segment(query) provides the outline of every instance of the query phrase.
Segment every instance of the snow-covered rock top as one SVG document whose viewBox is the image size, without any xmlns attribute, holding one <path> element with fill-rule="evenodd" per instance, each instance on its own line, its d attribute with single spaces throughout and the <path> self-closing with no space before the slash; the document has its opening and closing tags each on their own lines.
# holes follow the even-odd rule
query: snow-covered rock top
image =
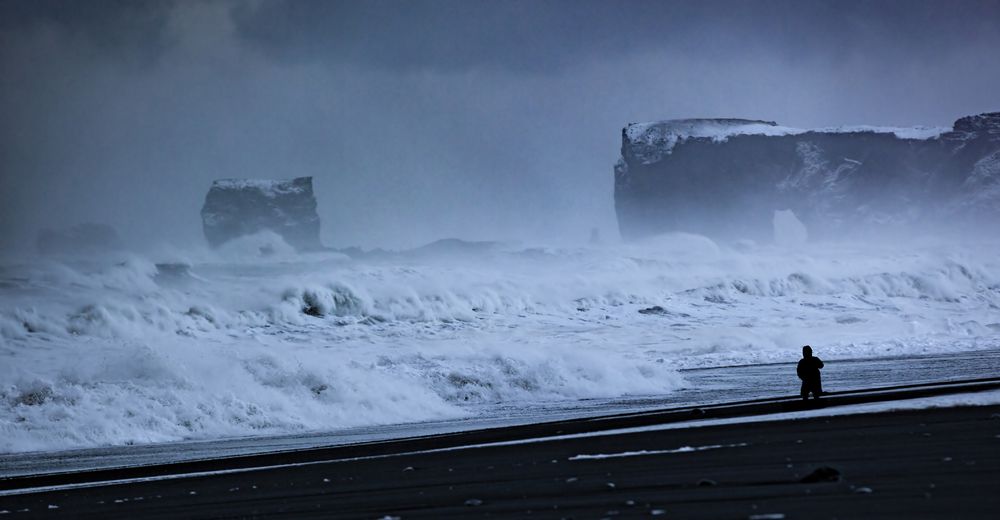
<svg viewBox="0 0 1000 520">
<path fill-rule="evenodd" d="M 779 126 L 774 122 L 740 119 L 678 119 L 665 121 L 629 124 L 623 131 L 624 140 L 632 155 L 642 163 L 647 164 L 659 161 L 665 155 L 669 155 L 678 142 L 691 138 L 709 138 L 718 142 L 725 141 L 729 136 L 745 134 L 772 135 L 786 135 L 787 129 Z"/>
<path fill-rule="evenodd" d="M 678 119 L 655 122 L 629 124 L 626 129 L 626 135 L 632 141 L 642 141 L 649 142 L 659 136 L 667 137 L 671 136 L 679 138 L 698 137 L 723 138 L 730 135 L 743 134 L 784 135 L 789 129 L 778 125 L 774 122 L 757 120 L 735 119 Z"/>
<path fill-rule="evenodd" d="M 311 178 L 304 177 L 288 180 L 258 179 L 238 179 L 234 178 L 214 180 L 212 189 L 229 190 L 257 190 L 263 194 L 271 197 L 279 195 L 303 193 L 311 189 Z"/>
<path fill-rule="evenodd" d="M 954 129 L 955 133 L 962 133 L 969 134 L 974 137 L 982 134 L 988 137 L 989 141 L 996 141 L 1000 140 L 1000 112 L 991 112 L 961 118 L 955 122 Z"/>
<path fill-rule="evenodd" d="M 810 133 L 891 133 L 901 139 L 933 139 L 953 129 L 945 127 L 891 127 L 862 125 L 808 129 L 782 126 L 770 121 L 727 118 L 725 119 L 681 119 L 641 123 L 630 123 L 623 131 L 625 142 L 634 157 L 638 159 L 644 164 L 655 162 L 670 154 L 676 144 L 687 139 L 699 138 L 710 139 L 714 142 L 724 142 L 733 136 L 743 135 L 783 136 Z"/>
</svg>

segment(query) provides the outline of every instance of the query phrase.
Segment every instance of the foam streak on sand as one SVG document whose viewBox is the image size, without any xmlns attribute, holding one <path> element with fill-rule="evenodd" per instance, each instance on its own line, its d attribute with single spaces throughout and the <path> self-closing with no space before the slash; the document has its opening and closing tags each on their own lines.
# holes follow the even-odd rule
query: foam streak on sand
<svg viewBox="0 0 1000 520">
<path fill-rule="evenodd" d="M 741 447 L 747 446 L 747 443 L 736 443 L 738 444 L 698 446 L 697 447 L 687 446 L 683 446 L 679 448 L 667 450 L 644 450 L 605 454 L 582 454 L 570 457 L 566 460 L 574 461 L 583 460 L 599 460 L 603 459 L 642 456 L 683 453 L 724 448 Z"/>
<path fill-rule="evenodd" d="M 212 253 L 189 253 L 166 264 L 137 256 L 9 263 L 0 266 L 0 453 L 331 430 L 344 427 L 466 417 L 490 409 L 524 409 L 541 402 L 667 394 L 685 385 L 678 368 L 795 361 L 801 344 L 814 343 L 823 359 L 903 356 L 1000 347 L 1000 245 L 907 247 L 903 250 L 841 245 L 788 250 L 744 244 L 731 248 L 698 236 L 676 235 L 629 246 L 563 249 L 448 243 L 448 252 L 427 248 L 408 253 L 351 258 L 335 253 L 296 254 L 272 236 L 252 237 Z M 273 254 L 265 259 L 254 255 L 264 243 Z"/>
<path fill-rule="evenodd" d="M 940 408 L 991 406 L 1000 404 L 1000 390 L 991 391 L 873 403 L 842 406 L 832 408 L 718 419 L 697 420 L 651 426 L 637 427 L 552 437 L 543 439 L 519 441 L 524 442 L 556 441 L 576 438 L 637 433 L 654 431 L 709 427 L 736 424 L 783 421 L 835 416 L 873 414 L 898 411 Z"/>
</svg>

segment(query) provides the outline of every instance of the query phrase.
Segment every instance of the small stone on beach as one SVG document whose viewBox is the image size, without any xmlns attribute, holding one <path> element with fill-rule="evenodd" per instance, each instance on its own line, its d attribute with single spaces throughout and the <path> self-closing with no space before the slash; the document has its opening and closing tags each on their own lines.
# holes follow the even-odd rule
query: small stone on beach
<svg viewBox="0 0 1000 520">
<path fill-rule="evenodd" d="M 818 468 L 800 480 L 800 482 L 805 483 L 831 482 L 835 482 L 839 481 L 841 475 L 839 470 L 828 466 L 824 466 Z"/>
</svg>

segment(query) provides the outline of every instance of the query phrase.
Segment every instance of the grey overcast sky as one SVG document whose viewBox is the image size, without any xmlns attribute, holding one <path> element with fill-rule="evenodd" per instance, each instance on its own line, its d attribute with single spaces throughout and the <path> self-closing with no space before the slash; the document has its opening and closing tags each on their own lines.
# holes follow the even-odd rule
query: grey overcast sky
<svg viewBox="0 0 1000 520">
<path fill-rule="evenodd" d="M 36 230 L 88 221 L 111 223 L 132 243 L 201 244 L 199 209 L 212 179 L 226 177 L 277 178 L 314 175 L 325 241 L 333 246 L 406 247 L 445 237 L 530 241 L 585 240 L 593 226 L 615 237 L 611 170 L 619 152 L 621 127 L 628 122 L 685 117 L 749 117 L 806 127 L 851 124 L 946 126 L 961 115 L 1000 110 L 1000 1 L 546 1 L 99 1 L 0 0 L 0 244 L 6 251 L 31 246 Z"/>
</svg>

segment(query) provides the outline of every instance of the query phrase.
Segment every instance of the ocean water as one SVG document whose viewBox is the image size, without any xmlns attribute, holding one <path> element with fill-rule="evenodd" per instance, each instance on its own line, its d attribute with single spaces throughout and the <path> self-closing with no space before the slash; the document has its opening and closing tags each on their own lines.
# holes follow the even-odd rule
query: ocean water
<svg viewBox="0 0 1000 520">
<path fill-rule="evenodd" d="M 294 253 L 272 235 L 249 237 L 217 251 L 160 252 L 155 254 L 109 253 L 99 258 L 19 259 L 0 265 L 0 452 L 10 453 L 237 437 L 300 434 L 359 427 L 475 417 L 486 410 L 573 407 L 582 400 L 646 399 L 672 395 L 702 383 L 684 374 L 690 368 L 793 362 L 807 343 L 826 360 L 919 356 L 997 349 L 1000 344 L 1000 244 L 813 244 L 793 249 L 750 244 L 719 244 L 700 236 L 676 234 L 638 244 L 561 248 L 446 241 L 404 253 Z"/>
</svg>

